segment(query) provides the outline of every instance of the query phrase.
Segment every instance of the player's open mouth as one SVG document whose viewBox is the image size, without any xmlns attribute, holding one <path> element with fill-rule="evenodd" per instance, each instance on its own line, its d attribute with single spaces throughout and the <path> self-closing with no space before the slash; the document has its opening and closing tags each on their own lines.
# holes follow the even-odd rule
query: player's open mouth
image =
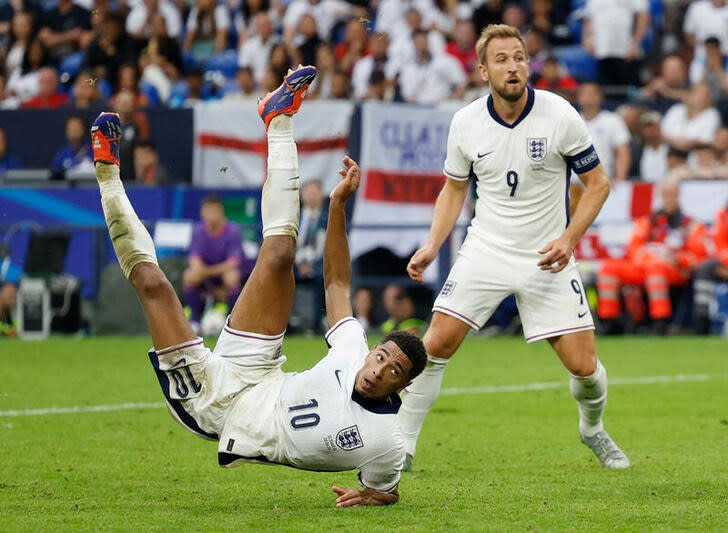
<svg viewBox="0 0 728 533">
<path fill-rule="evenodd" d="M 365 390 L 369 390 L 370 389 L 374 386 L 372 382 L 365 378 L 363 378 L 362 388 Z"/>
</svg>

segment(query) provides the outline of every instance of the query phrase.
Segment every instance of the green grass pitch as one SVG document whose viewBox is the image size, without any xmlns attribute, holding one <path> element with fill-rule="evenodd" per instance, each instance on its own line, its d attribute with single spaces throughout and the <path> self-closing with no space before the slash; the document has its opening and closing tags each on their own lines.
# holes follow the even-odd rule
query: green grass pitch
<svg viewBox="0 0 728 533">
<path fill-rule="evenodd" d="M 99 338 L 95 339 L 53 339 L 43 342 L 0 341 L 0 531 L 108 531 L 264 531 L 601 530 L 728 530 L 728 343 L 724 339 L 670 338 L 599 339 L 599 352 L 611 379 L 605 426 L 634 462 L 629 471 L 605 471 L 578 439 L 576 407 L 568 392 L 567 376 L 545 342 L 527 346 L 520 338 L 468 339 L 446 370 L 443 394 L 425 425 L 412 473 L 402 475 L 400 503 L 390 508 L 335 509 L 331 485 L 356 486 L 354 473 L 310 473 L 282 467 L 247 465 L 233 470 L 217 467 L 215 444 L 198 438 L 179 427 L 162 407 L 150 406 L 121 410 L 32 415 L 30 409 L 162 402 L 162 395 L 146 355 L 148 339 Z M 326 352 L 322 338 L 289 338 L 284 344 L 288 371 L 309 367 Z"/>
</svg>

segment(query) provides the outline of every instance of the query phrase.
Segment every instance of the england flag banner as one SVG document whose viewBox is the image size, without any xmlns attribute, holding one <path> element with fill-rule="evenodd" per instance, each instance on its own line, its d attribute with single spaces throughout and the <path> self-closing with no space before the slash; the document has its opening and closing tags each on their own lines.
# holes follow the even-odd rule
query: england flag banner
<svg viewBox="0 0 728 533">
<path fill-rule="evenodd" d="M 228 187 L 233 188 L 260 187 L 265 180 L 266 172 L 267 146 L 264 125 L 257 112 L 257 102 L 241 102 L 219 101 L 197 104 L 194 108 L 194 139 L 193 184 L 204 187 Z M 327 193 L 339 180 L 338 171 L 347 149 L 353 105 L 347 101 L 310 101 L 305 103 L 295 117 L 294 128 L 299 157 L 299 171 L 302 183 L 315 179 L 321 180 Z"/>
<path fill-rule="evenodd" d="M 454 111 L 397 104 L 366 102 L 362 107 L 361 161 L 362 179 L 355 206 L 350 242 L 353 258 L 379 246 L 388 248 L 403 258 L 423 244 L 429 232 L 435 201 L 446 179 L 443 173 L 449 127 Z M 459 223 L 467 224 L 471 206 L 466 204 Z M 426 273 L 434 276 L 438 268 L 434 265 Z"/>
</svg>

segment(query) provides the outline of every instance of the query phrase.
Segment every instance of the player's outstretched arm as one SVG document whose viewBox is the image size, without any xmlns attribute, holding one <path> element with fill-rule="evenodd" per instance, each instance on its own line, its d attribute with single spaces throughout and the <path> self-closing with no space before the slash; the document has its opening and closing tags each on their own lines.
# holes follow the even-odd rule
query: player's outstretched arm
<svg viewBox="0 0 728 533">
<path fill-rule="evenodd" d="M 386 493 L 368 488 L 360 490 L 333 486 L 332 491 L 337 494 L 336 507 L 376 506 L 389 505 L 396 503 L 399 499 L 399 494 L 397 488 L 390 492 Z"/>
<path fill-rule="evenodd" d="M 327 228 L 324 249 L 324 283 L 327 320 L 330 327 L 343 317 L 352 316 L 352 309 L 350 296 L 351 266 L 346 230 L 346 216 L 345 209 L 348 198 L 357 190 L 360 180 L 360 171 L 356 162 L 347 155 L 343 161 L 346 168 L 339 171 L 342 179 L 331 192 Z"/>
<path fill-rule="evenodd" d="M 427 242 L 412 256 L 407 267 L 408 275 L 417 282 L 423 283 L 423 273 L 436 257 L 442 245 L 453 229 L 461 211 L 469 190 L 469 180 L 460 181 L 448 178 L 436 201 L 430 233 Z"/>
<path fill-rule="evenodd" d="M 594 168 L 578 176 L 584 184 L 585 188 L 575 212 L 567 228 L 559 238 L 549 243 L 538 252 L 544 256 L 538 263 L 542 270 L 549 270 L 554 273 L 559 272 L 565 268 L 571 257 L 575 246 L 596 217 L 601 209 L 609 194 L 610 184 L 601 163 Z"/>
</svg>

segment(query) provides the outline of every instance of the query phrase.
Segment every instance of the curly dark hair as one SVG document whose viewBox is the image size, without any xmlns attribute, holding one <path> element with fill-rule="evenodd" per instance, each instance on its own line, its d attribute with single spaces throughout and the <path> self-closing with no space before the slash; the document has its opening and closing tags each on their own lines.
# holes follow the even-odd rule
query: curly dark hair
<svg viewBox="0 0 728 533">
<path fill-rule="evenodd" d="M 425 348 L 421 340 L 415 335 L 409 332 L 403 331 L 393 331 L 385 336 L 382 340 L 381 344 L 391 341 L 395 343 L 410 360 L 412 364 L 408 374 L 409 379 L 413 379 L 419 375 L 425 367 L 427 360 L 427 356 Z"/>
</svg>

